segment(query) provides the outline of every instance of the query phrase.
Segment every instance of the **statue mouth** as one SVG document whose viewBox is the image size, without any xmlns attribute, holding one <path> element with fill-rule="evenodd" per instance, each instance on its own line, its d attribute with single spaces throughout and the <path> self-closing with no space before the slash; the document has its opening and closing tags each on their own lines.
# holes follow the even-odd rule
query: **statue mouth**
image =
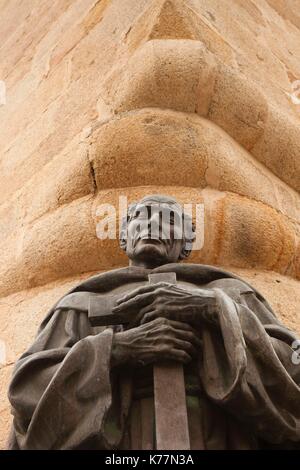
<svg viewBox="0 0 300 470">
<path fill-rule="evenodd" d="M 161 238 L 157 239 L 159 238 L 142 237 L 137 240 L 137 242 L 141 241 L 145 243 L 148 243 L 156 245 L 159 244 L 164 244 L 164 240 L 160 239 Z"/>
<path fill-rule="evenodd" d="M 138 243 L 142 243 L 144 245 L 155 245 L 153 246 L 165 245 L 166 242 L 167 241 L 160 238 L 154 238 L 143 236 L 145 237 L 141 237 L 137 238 L 135 245 L 135 247 Z"/>
</svg>

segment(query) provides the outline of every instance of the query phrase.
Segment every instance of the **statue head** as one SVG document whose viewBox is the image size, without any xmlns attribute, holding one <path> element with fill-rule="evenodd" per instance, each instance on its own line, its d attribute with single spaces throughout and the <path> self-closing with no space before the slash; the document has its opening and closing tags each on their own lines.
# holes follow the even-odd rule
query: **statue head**
<svg viewBox="0 0 300 470">
<path fill-rule="evenodd" d="M 162 195 L 151 195 L 143 198 L 138 202 L 130 205 L 127 214 L 127 220 L 124 220 L 120 238 L 120 246 L 126 253 L 130 260 L 130 264 L 143 266 L 147 268 L 151 268 L 168 263 L 177 262 L 188 257 L 191 251 L 193 242 L 195 238 L 195 228 L 189 215 L 184 212 L 180 204 L 173 197 Z"/>
</svg>

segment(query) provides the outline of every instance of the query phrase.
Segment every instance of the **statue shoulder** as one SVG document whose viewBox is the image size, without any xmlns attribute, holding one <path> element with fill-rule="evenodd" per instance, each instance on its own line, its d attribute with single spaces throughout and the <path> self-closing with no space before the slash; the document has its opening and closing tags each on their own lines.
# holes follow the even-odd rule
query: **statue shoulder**
<svg viewBox="0 0 300 470">
<path fill-rule="evenodd" d="M 225 291 L 230 291 L 234 290 L 238 292 L 240 295 L 245 294 L 255 294 L 255 292 L 253 288 L 245 282 L 243 280 L 232 278 L 221 278 L 208 283 L 207 287 L 214 288 L 219 288 Z"/>
<path fill-rule="evenodd" d="M 144 269 L 128 267 L 124 267 L 104 272 L 91 276 L 75 286 L 60 298 L 48 312 L 40 326 L 39 331 L 44 328 L 56 310 L 67 310 L 71 309 L 77 311 L 88 312 L 89 299 L 94 295 L 104 293 L 108 293 L 123 284 L 136 281 L 147 279 L 147 273 Z"/>
<path fill-rule="evenodd" d="M 241 294 L 250 293 L 257 295 L 258 293 L 255 288 L 254 288 L 245 281 L 237 276 L 218 267 L 209 265 L 186 263 L 175 263 L 161 266 L 152 271 L 155 272 L 167 272 L 174 271 L 177 275 L 177 279 L 180 280 L 190 282 L 196 285 L 205 285 L 212 288 L 220 288 L 224 290 L 233 290 L 237 291 Z"/>
</svg>

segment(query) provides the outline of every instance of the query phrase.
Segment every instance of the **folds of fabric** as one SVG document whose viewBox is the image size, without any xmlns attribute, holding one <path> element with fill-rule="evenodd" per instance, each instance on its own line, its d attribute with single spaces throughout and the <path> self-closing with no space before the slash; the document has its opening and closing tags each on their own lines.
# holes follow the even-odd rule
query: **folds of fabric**
<svg viewBox="0 0 300 470">
<path fill-rule="evenodd" d="M 201 265 L 171 264 L 156 268 L 153 272 L 176 272 L 178 280 L 213 289 L 217 300 L 217 319 L 214 323 L 206 322 L 201 326 L 203 345 L 197 368 L 202 389 L 201 397 L 189 399 L 190 426 L 194 445 L 206 448 L 254 448 L 260 439 L 268 444 L 283 446 L 291 442 L 300 443 L 300 366 L 292 363 L 292 343 L 295 338 L 292 332 L 281 324 L 266 301 L 257 291 L 237 277 L 216 268 Z M 129 369 L 117 374 L 111 371 L 110 362 L 113 333 L 111 328 L 97 329 L 90 326 L 86 312 L 58 309 L 54 306 L 43 321 L 33 345 L 16 363 L 9 391 L 9 397 L 14 418 L 11 448 L 22 449 L 76 449 L 131 448 L 141 435 L 130 436 L 130 421 L 139 422 L 139 413 L 149 417 L 153 411 L 149 401 L 132 406 L 132 373 Z M 110 292 L 120 285 L 135 282 L 147 282 L 149 271 L 139 268 L 124 268 L 99 275 L 87 280 L 71 291 L 101 293 Z M 150 431 L 153 427 L 152 420 L 143 439 L 145 447 L 151 445 Z"/>
</svg>

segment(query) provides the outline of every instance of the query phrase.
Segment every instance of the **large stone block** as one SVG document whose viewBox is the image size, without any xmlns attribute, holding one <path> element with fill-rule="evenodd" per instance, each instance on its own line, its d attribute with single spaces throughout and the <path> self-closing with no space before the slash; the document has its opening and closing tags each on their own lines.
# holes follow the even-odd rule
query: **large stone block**
<svg viewBox="0 0 300 470">
<path fill-rule="evenodd" d="M 212 220 L 218 221 L 219 225 L 216 231 L 218 234 L 218 242 L 214 250 L 215 260 L 216 264 L 227 265 L 257 269 L 267 269 L 283 273 L 287 272 L 295 256 L 296 249 L 295 238 L 295 233 L 292 226 L 288 221 L 283 219 L 278 213 L 269 207 L 260 203 L 237 196 L 229 195 L 219 201 L 219 202 Z"/>
<path fill-rule="evenodd" d="M 196 11 L 193 6 L 179 0 L 156 0 L 149 3 L 132 27 L 126 37 L 126 42 L 131 50 L 135 50 L 140 44 L 153 39 L 188 39 L 202 41 L 210 51 L 218 55 L 223 62 L 234 65 L 235 61 L 234 52 L 230 44 L 219 33 L 212 23 L 208 21 L 205 15 Z"/>
<path fill-rule="evenodd" d="M 152 40 L 145 43 L 135 52 L 126 66 L 109 78 L 106 84 L 108 99 L 114 112 L 119 113 L 137 109 L 151 107 L 168 108 L 180 111 L 194 113 L 207 116 L 214 89 L 215 76 L 217 72 L 217 63 L 212 54 L 209 53 L 202 42 L 189 40 L 173 40 Z"/>
<path fill-rule="evenodd" d="M 37 173 L 18 191 L 0 206 L 0 232 L 2 243 L 6 239 L 14 234 L 20 233 L 24 224 L 29 224 L 36 220 L 46 213 L 50 212 L 63 205 L 85 196 L 94 192 L 95 188 L 91 167 L 88 157 L 88 147 L 84 141 L 80 141 L 80 136 L 74 139 L 65 149 L 46 165 Z"/>
<path fill-rule="evenodd" d="M 7 393 L 8 387 L 12 372 L 12 365 L 8 365 L 0 368 L 0 388 L 1 392 L 0 397 L 0 449 L 7 449 L 7 444 L 12 418 L 10 411 L 10 405 L 7 397 Z"/>
<path fill-rule="evenodd" d="M 114 119 L 103 125 L 93 134 L 90 152 L 90 156 L 95 172 L 96 185 L 100 189 L 144 185 L 175 185 L 197 187 L 205 187 L 205 173 L 207 165 L 207 156 L 199 135 L 199 131 L 190 116 L 172 111 L 152 110 L 144 110 L 137 113 L 126 114 Z"/>
<path fill-rule="evenodd" d="M 50 30 L 52 25 L 68 8 L 71 4 L 73 0 L 66 0 L 62 2 L 58 0 L 54 0 L 50 6 L 43 2 L 34 1 L 33 4 L 27 3 L 27 15 L 22 22 L 17 21 L 18 27 L 6 37 L 5 47 L 0 49 L 0 60 L 2 72 L 4 78 L 9 77 L 8 80 L 10 84 L 14 81 L 22 79 L 24 72 L 24 64 L 25 66 L 25 72 L 30 70 L 32 57 L 36 46 L 42 39 L 45 34 Z M 12 2 L 11 9 L 15 14 L 13 21 L 15 21 L 19 6 L 19 2 Z M 21 18 L 23 9 L 21 7 Z M 21 36 L 22 40 L 18 40 Z M 9 54 L 6 53 L 9 49 Z"/>
<path fill-rule="evenodd" d="M 256 84 L 236 70 L 223 66 L 219 68 L 216 79 L 213 96 L 209 112 L 207 117 L 222 128 L 246 149 L 251 151 L 252 148 L 264 132 L 265 125 L 268 115 L 268 104 L 265 97 Z"/>
<path fill-rule="evenodd" d="M 143 109 L 129 114 L 124 113 L 93 130 L 90 140 L 89 156 L 95 172 L 95 178 L 98 189 L 144 185 L 183 185 L 201 188 L 208 186 L 218 190 L 234 192 L 265 203 L 294 219 L 299 220 L 300 196 L 258 162 L 235 141 L 219 127 L 207 120 L 195 115 L 168 110 L 154 109 Z"/>
<path fill-rule="evenodd" d="M 48 163 L 52 158 L 63 150 L 67 142 L 72 140 L 95 116 L 96 99 L 85 90 L 85 104 L 79 102 L 77 97 L 83 89 L 79 87 L 78 83 L 74 83 L 68 92 L 59 99 L 53 102 L 49 108 L 42 115 L 38 122 L 34 122 L 24 130 L 18 138 L 22 146 L 22 153 L 17 141 L 3 153 L 4 157 L 0 164 L 0 173 L 3 180 L 3 192 L 0 196 L 0 201 L 3 202 L 7 197 L 27 183 L 30 178 L 39 171 L 42 166 Z M 73 119 L 74 114 L 78 119 Z"/>
<path fill-rule="evenodd" d="M 203 203 L 206 214 L 205 228 L 206 234 L 203 250 L 193 252 L 193 262 L 203 262 L 204 257 L 208 264 L 218 263 L 245 268 L 258 267 L 262 269 L 270 269 L 295 276 L 298 271 L 296 253 L 297 234 L 294 225 L 288 219 L 267 205 L 234 194 L 176 186 L 154 186 L 129 187 L 99 191 L 95 197 L 86 196 L 45 215 L 21 231 L 19 235 L 2 245 L 0 293 L 4 295 L 16 291 L 47 283 L 58 278 L 75 275 L 79 272 L 86 272 L 123 265 L 126 259 L 118 247 L 118 239 L 100 238 L 97 234 L 97 225 L 102 219 L 96 215 L 100 204 L 111 204 L 115 209 L 118 217 L 119 195 L 127 196 L 129 202 L 149 193 L 159 193 L 170 194 L 187 203 Z"/>
<path fill-rule="evenodd" d="M 300 190 L 300 146 L 299 119 L 294 119 L 290 118 L 273 107 L 269 114 L 264 133 L 260 140 L 256 144 L 252 150 L 253 155 L 269 168 L 281 179 L 298 191 Z"/>
</svg>

